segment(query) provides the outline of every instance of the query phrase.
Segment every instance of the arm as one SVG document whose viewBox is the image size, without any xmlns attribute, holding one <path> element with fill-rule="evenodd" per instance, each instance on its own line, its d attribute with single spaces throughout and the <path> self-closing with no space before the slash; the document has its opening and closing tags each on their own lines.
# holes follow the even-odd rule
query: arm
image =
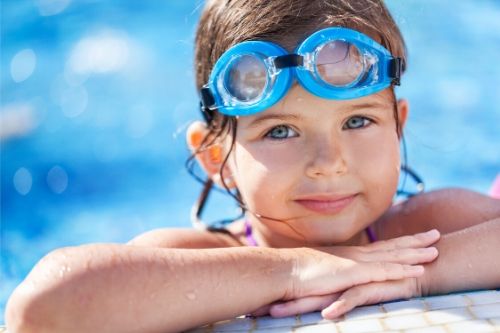
<svg viewBox="0 0 500 333">
<path fill-rule="evenodd" d="M 436 246 L 439 250 L 440 255 L 435 261 L 427 265 L 425 273 L 422 277 L 418 279 L 420 292 L 423 295 L 427 295 L 477 289 L 500 288 L 500 270 L 498 266 L 498 255 L 500 251 L 500 217 L 492 220 L 443 236 Z"/>
<path fill-rule="evenodd" d="M 444 189 L 416 196 L 401 204 L 396 206 L 386 218 L 387 231 L 396 235 L 402 232 L 413 232 L 423 227 L 437 228 L 443 235 L 440 241 L 436 245 L 440 254 L 436 261 L 426 265 L 426 272 L 418 281 L 419 294 L 426 295 L 485 288 L 500 288 L 500 270 L 496 268 L 497 256 L 500 251 L 500 200 L 492 198 L 482 194 L 462 189 Z"/>
<path fill-rule="evenodd" d="M 7 306 L 6 319 L 9 329 L 15 332 L 133 332 L 141 331 L 156 332 L 178 331 L 205 323 L 237 316 L 252 311 L 264 302 L 271 302 L 284 296 L 291 276 L 293 260 L 291 256 L 281 251 L 255 248 L 237 248 L 194 250 L 176 249 L 160 249 L 119 245 L 89 245 L 80 247 L 57 250 L 42 260 L 12 295 Z"/>
<path fill-rule="evenodd" d="M 439 230 L 442 235 L 466 228 L 500 217 L 500 200 L 492 198 L 482 194 L 468 190 L 455 188 L 451 188 L 432 191 L 420 194 L 410 198 L 406 201 L 393 206 L 375 224 L 376 229 L 380 239 L 389 239 L 401 236 L 407 234 L 411 234 L 435 228 Z"/>
<path fill-rule="evenodd" d="M 251 312 L 260 307 L 278 300 L 337 292 L 357 284 L 422 275 L 422 267 L 389 263 L 384 264 L 360 263 L 308 248 L 281 249 L 244 247 L 209 249 L 163 249 L 125 245 L 88 245 L 58 250 L 49 255 L 36 265 L 24 282 L 15 291 L 7 304 L 6 319 L 9 330 L 20 333 L 41 332 L 167 332 L 178 331 Z M 409 257 L 415 257 L 415 253 L 408 253 Z"/>
<path fill-rule="evenodd" d="M 358 306 L 383 302 L 396 299 L 416 297 L 459 291 L 496 288 L 500 287 L 500 271 L 498 267 L 498 253 L 500 253 L 500 217 L 444 236 L 435 245 L 439 252 L 439 257 L 434 261 L 425 265 L 425 273 L 420 277 L 394 281 L 376 282 L 354 286 L 341 294 L 310 298 L 301 304 L 289 304 L 285 310 L 275 311 L 279 316 L 304 312 L 310 308 L 322 310 L 323 317 L 333 319 L 338 317 Z"/>
</svg>

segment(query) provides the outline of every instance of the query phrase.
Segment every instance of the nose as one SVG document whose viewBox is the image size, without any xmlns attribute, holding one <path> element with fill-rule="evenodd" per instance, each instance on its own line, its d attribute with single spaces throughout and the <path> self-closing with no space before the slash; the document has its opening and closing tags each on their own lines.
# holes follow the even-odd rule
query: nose
<svg viewBox="0 0 500 333">
<path fill-rule="evenodd" d="M 322 138 L 316 138 L 314 144 L 309 145 L 309 154 L 307 154 L 306 175 L 311 178 L 315 179 L 316 178 L 329 177 L 343 174 L 347 172 L 347 166 L 341 146 L 340 142 L 332 138 L 320 137 Z"/>
</svg>

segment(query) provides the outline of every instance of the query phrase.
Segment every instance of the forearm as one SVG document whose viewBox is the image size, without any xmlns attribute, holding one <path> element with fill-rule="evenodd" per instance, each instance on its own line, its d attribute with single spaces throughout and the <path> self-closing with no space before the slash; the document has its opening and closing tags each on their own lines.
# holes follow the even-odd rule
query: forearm
<svg viewBox="0 0 500 333">
<path fill-rule="evenodd" d="M 500 288 L 500 270 L 498 266 L 498 255 L 500 251 L 500 217 L 444 236 L 436 245 L 439 251 L 439 257 L 433 262 L 427 265 L 424 276 L 420 278 L 420 282 L 422 295 L 427 295 L 445 293 L 456 291 L 491 288 Z"/>
<path fill-rule="evenodd" d="M 9 301 L 6 316 L 7 324 L 21 323 L 36 332 L 87 332 L 91 331 L 108 332 L 160 332 L 177 331 L 201 324 L 248 313 L 263 305 L 284 297 L 292 268 L 291 256 L 284 255 L 284 250 L 240 247 L 236 248 L 197 250 L 147 248 L 122 245 L 93 245 L 61 250 L 51 255 L 36 266 L 24 282 L 15 292 Z M 28 328 L 18 332 L 31 332 Z"/>
</svg>

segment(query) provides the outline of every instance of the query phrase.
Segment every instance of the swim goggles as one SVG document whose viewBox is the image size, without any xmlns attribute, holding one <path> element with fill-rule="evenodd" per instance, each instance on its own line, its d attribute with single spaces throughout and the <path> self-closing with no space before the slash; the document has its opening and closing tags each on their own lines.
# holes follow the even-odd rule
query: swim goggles
<svg viewBox="0 0 500 333">
<path fill-rule="evenodd" d="M 293 54 L 288 53 L 285 49 L 275 43 L 263 41 L 248 41 L 237 44 L 225 52 L 217 61 L 212 71 L 208 82 L 201 90 L 201 109 L 206 119 L 211 118 L 215 110 L 226 115 L 234 116 L 255 114 L 269 108 L 280 100 L 288 92 L 295 78 L 307 91 L 317 96 L 328 99 L 351 99 L 373 94 L 386 88 L 391 84 L 399 85 L 404 66 L 402 59 L 393 57 L 387 49 L 369 37 L 357 31 L 339 27 L 332 27 L 317 31 L 302 42 Z"/>
</svg>

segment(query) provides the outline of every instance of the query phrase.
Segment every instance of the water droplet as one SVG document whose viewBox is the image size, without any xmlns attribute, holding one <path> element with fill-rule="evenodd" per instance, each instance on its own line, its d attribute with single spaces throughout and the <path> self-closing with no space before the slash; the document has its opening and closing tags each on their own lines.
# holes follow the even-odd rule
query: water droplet
<svg viewBox="0 0 500 333">
<path fill-rule="evenodd" d="M 72 270 L 67 266 L 62 266 L 59 271 L 59 275 L 62 279 L 65 275 L 65 274 L 70 272 Z"/>
<path fill-rule="evenodd" d="M 193 292 L 189 292 L 186 294 L 186 298 L 190 300 L 191 300 L 191 301 L 196 299 L 196 294 Z"/>
</svg>

